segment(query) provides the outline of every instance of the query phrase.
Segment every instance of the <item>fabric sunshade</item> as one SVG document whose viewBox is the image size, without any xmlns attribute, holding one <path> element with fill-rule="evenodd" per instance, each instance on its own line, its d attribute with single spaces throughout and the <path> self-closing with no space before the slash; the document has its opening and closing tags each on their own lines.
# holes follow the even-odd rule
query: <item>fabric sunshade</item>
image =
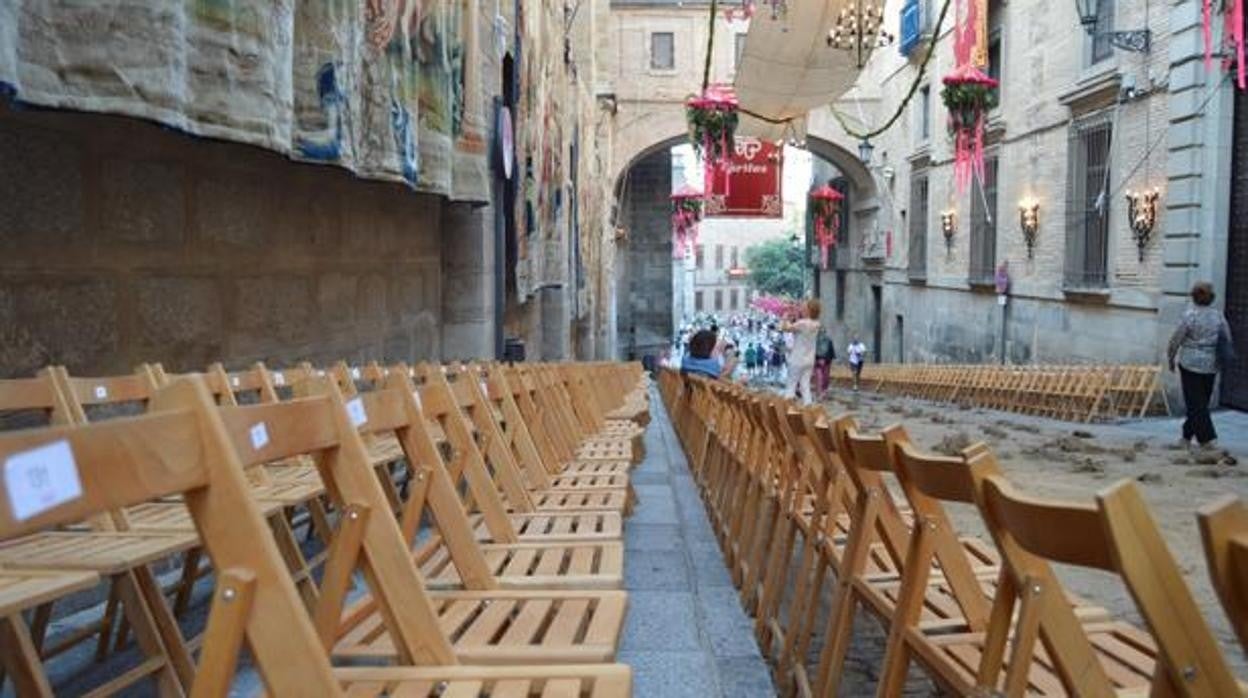
<svg viewBox="0 0 1248 698">
<path fill-rule="evenodd" d="M 843 8 L 852 7 L 854 0 L 828 0 L 819 2 L 788 2 L 787 17 L 773 20 L 765 9 L 760 9 L 751 21 L 734 84 L 742 109 L 739 134 L 774 140 L 786 137 L 804 138 L 806 114 L 811 110 L 831 104 L 852 86 L 860 73 L 854 52 L 827 46 L 827 36 Z M 775 123 L 752 117 L 750 113 L 775 121 L 792 120 L 787 123 Z"/>
</svg>

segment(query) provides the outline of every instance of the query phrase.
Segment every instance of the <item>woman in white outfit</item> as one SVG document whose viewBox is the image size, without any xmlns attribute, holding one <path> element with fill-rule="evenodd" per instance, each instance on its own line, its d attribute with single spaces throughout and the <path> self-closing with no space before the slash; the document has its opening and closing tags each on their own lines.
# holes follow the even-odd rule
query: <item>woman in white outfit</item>
<svg viewBox="0 0 1248 698">
<path fill-rule="evenodd" d="M 785 395 L 791 398 L 795 398 L 800 387 L 803 404 L 808 405 L 812 404 L 812 378 L 815 365 L 817 339 L 820 328 L 819 317 L 821 313 L 821 302 L 816 299 L 809 299 L 805 305 L 805 317 L 792 322 L 787 322 L 782 325 L 781 330 L 792 333 L 794 338 L 789 361 L 789 367 Z"/>
</svg>

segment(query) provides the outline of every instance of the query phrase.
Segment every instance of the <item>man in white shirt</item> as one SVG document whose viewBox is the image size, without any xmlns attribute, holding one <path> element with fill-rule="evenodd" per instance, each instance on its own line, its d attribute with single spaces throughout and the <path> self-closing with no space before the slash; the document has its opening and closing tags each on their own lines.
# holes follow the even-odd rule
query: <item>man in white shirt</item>
<svg viewBox="0 0 1248 698">
<path fill-rule="evenodd" d="M 853 376 L 854 383 L 853 390 L 858 392 L 862 369 L 865 358 L 866 348 L 855 333 L 847 349 L 847 353 L 849 362 Z"/>
</svg>

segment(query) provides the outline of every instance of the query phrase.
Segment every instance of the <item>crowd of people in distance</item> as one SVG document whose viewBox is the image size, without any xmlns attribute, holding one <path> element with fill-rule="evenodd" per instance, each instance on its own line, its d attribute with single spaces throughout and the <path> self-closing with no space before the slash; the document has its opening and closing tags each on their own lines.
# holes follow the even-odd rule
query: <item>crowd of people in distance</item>
<svg viewBox="0 0 1248 698">
<path fill-rule="evenodd" d="M 682 326 L 664 363 L 683 372 L 701 375 L 717 379 L 784 386 L 785 395 L 800 398 L 807 404 L 820 400 L 828 389 L 830 368 L 837 360 L 837 352 L 830 335 L 820 321 L 822 306 L 816 298 L 797 304 L 789 315 L 782 317 L 757 310 L 729 316 L 721 327 L 718 316 L 698 315 Z M 868 349 L 854 333 L 845 349 L 845 357 L 855 377 L 856 390 Z"/>
</svg>

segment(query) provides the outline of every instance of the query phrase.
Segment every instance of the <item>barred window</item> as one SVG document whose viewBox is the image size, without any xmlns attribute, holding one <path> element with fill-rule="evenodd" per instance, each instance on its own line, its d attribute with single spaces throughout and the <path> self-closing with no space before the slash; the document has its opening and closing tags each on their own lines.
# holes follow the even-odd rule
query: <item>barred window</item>
<svg viewBox="0 0 1248 698">
<path fill-rule="evenodd" d="M 700 312 L 704 310 L 704 291 L 695 291 L 694 296 L 694 301 L 695 311 Z"/>
<path fill-rule="evenodd" d="M 971 198 L 970 257 L 969 280 L 972 284 L 990 284 L 994 282 L 996 261 L 998 200 L 997 188 L 998 170 L 998 158 L 994 155 L 985 158 L 984 180 L 982 184 L 982 191 L 973 191 Z"/>
<path fill-rule="evenodd" d="M 1065 285 L 1072 289 L 1105 288 L 1108 279 L 1109 215 L 1110 156 L 1112 140 L 1112 124 L 1108 115 L 1101 114 L 1077 123 L 1071 128 L 1069 148 L 1068 189 L 1066 234 Z"/>
</svg>

